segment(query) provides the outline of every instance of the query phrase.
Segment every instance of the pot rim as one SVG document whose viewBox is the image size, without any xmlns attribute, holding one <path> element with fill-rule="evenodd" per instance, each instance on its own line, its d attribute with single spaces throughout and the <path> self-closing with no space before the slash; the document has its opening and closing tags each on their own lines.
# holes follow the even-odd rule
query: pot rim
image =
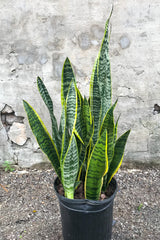
<svg viewBox="0 0 160 240">
<path fill-rule="evenodd" d="M 112 178 L 111 183 L 115 185 L 115 189 L 113 194 L 108 198 L 103 200 L 97 200 L 81 199 L 70 199 L 63 196 L 59 194 L 57 190 L 57 186 L 56 183 L 59 179 L 57 176 L 56 179 L 54 181 L 54 187 L 56 194 L 58 198 L 59 199 L 64 202 L 68 203 L 72 203 L 77 205 L 80 204 L 96 205 L 100 205 L 109 204 L 114 199 L 118 189 L 118 185 L 116 179 L 114 178 Z"/>
</svg>

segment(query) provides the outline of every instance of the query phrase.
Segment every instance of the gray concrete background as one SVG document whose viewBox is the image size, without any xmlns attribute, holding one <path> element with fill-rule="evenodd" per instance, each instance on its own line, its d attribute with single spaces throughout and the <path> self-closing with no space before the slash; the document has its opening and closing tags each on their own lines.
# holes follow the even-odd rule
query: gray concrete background
<svg viewBox="0 0 160 240">
<path fill-rule="evenodd" d="M 61 110 L 60 95 L 61 73 L 64 60 L 68 56 L 72 62 L 79 88 L 83 94 L 88 95 L 89 89 L 89 82 L 93 65 L 99 49 L 104 30 L 105 22 L 111 9 L 111 5 L 114 1 L 114 10 L 111 22 L 111 27 L 112 31 L 110 45 L 110 51 L 112 72 L 113 92 L 113 102 L 118 96 L 119 100 L 115 116 L 117 117 L 121 112 L 121 117 L 119 123 L 119 135 L 130 127 L 132 130 L 126 149 L 124 161 L 129 162 L 147 163 L 152 164 L 160 163 L 160 114 L 153 115 L 153 107 L 155 103 L 160 104 L 160 63 L 159 59 L 160 55 L 160 15 L 160 0 L 140 0 L 132 1 L 122 0 L 117 1 L 105 0 L 72 0 L 68 1 L 62 0 L 48 0 L 44 1 L 40 0 L 13 0 L 0 0 L 0 110 L 1 114 L 0 121 L 0 164 L 7 160 L 22 167 L 29 167 L 33 165 L 46 162 L 45 156 L 41 153 L 28 125 L 22 103 L 22 99 L 27 100 L 38 112 L 50 130 L 50 123 L 49 116 L 37 90 L 36 81 L 36 77 L 39 76 L 43 79 L 53 99 L 55 114 L 59 120 Z"/>
</svg>

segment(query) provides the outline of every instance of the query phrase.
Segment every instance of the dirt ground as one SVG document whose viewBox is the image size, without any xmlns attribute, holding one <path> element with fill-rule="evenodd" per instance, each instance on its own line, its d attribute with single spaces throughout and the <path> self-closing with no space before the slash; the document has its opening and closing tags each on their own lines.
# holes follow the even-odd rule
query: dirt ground
<svg viewBox="0 0 160 240">
<path fill-rule="evenodd" d="M 17 240 L 21 239 L 26 240 L 63 240 L 62 233 L 58 201 L 53 188 L 53 182 L 56 176 L 52 170 L 24 170 L 7 173 L 0 170 L 0 240 Z M 115 199 L 114 210 L 113 233 L 112 240 L 130 240 L 134 239 L 139 240 L 160 240 L 160 173 L 158 169 L 150 169 L 121 169 L 116 176 L 117 181 L 119 186 L 119 190 Z"/>
</svg>

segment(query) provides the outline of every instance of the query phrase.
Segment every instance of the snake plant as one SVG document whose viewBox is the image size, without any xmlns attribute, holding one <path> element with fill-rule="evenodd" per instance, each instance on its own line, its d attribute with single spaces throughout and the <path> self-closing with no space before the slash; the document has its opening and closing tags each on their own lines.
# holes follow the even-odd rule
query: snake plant
<svg viewBox="0 0 160 240">
<path fill-rule="evenodd" d="M 126 132 L 117 139 L 117 133 L 118 119 L 115 124 L 113 114 L 117 101 L 112 106 L 112 97 L 111 75 L 109 55 L 109 17 L 106 23 L 104 35 L 99 53 L 94 65 L 90 83 L 90 89 L 89 98 L 83 97 L 77 87 L 75 77 L 70 60 L 66 58 L 62 71 L 61 94 L 62 112 L 59 127 L 54 114 L 53 103 L 48 91 L 43 82 L 38 76 L 37 83 L 40 94 L 49 111 L 52 125 L 52 137 L 49 133 L 37 112 L 25 101 L 23 101 L 25 110 L 26 111 L 30 126 L 42 151 L 46 154 L 48 158 L 51 162 L 63 186 L 65 193 L 65 197 L 73 199 L 75 190 L 79 183 L 83 180 L 85 199 L 99 200 L 101 191 L 107 188 L 111 180 L 121 165 L 123 158 L 124 150 L 130 130 Z"/>
</svg>

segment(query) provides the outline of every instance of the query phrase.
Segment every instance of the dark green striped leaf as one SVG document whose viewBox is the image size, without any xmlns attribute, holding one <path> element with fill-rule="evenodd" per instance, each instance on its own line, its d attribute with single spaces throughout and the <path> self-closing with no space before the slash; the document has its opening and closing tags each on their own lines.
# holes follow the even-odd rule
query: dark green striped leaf
<svg viewBox="0 0 160 240">
<path fill-rule="evenodd" d="M 95 144 L 98 138 L 99 128 L 100 128 L 101 114 L 101 98 L 99 89 L 99 85 L 97 73 L 97 61 L 96 61 L 91 78 L 90 85 L 90 100 L 91 112 L 94 119 L 94 128 L 93 143 Z"/>
<path fill-rule="evenodd" d="M 47 107 L 49 111 L 52 124 L 52 137 L 55 144 L 60 155 L 60 153 L 61 140 L 58 130 L 57 121 L 53 112 L 53 103 L 51 98 L 46 87 L 45 86 L 42 80 L 38 77 L 37 79 L 37 83 L 40 94 Z"/>
<path fill-rule="evenodd" d="M 117 100 L 108 111 L 106 114 L 102 123 L 100 131 L 100 136 L 106 129 L 107 131 L 107 136 L 108 140 L 107 138 L 108 144 L 107 148 L 108 158 L 108 164 L 109 166 L 111 162 L 113 157 L 114 145 L 114 132 L 115 128 L 114 123 L 114 119 L 113 112 L 115 107 L 117 103 Z"/>
<path fill-rule="evenodd" d="M 101 125 L 99 133 L 101 135 L 105 130 L 110 128 L 113 129 L 114 123 L 114 119 L 113 112 L 116 106 L 118 100 L 116 100 L 116 101 L 110 108 L 106 113 L 106 114 Z"/>
<path fill-rule="evenodd" d="M 100 196 L 102 186 L 103 182 L 103 177 L 106 173 L 108 169 L 107 147 L 107 131 L 105 131 L 100 137 L 95 145 L 93 149 L 88 163 L 86 175 L 85 184 L 85 198 L 94 200 L 98 200 Z"/>
<path fill-rule="evenodd" d="M 111 86 L 111 73 L 109 55 L 109 22 L 111 15 L 110 16 L 106 23 L 105 31 L 100 50 L 98 57 L 97 69 L 99 85 L 100 97 L 101 95 L 102 114 L 101 121 L 103 121 L 103 119 L 106 113 L 111 106 L 112 89 Z"/>
<path fill-rule="evenodd" d="M 82 170 L 83 168 L 85 172 L 86 170 L 86 160 L 88 151 L 88 147 L 93 136 L 94 129 L 93 126 L 93 122 L 92 120 L 90 108 L 88 102 L 86 98 L 84 96 L 84 99 L 82 109 L 82 123 L 83 123 L 82 127 L 84 143 L 81 148 L 81 150 L 79 156 L 79 180 L 81 175 Z M 84 173 L 83 174 L 84 176 Z"/>
<path fill-rule="evenodd" d="M 128 135 L 129 137 L 130 130 L 129 130 L 123 134 L 116 142 L 114 150 L 114 154 L 112 162 L 111 162 L 107 176 L 107 185 L 109 184 L 111 180 L 118 170 L 122 163 L 124 152 L 125 146 L 127 141 Z"/>
<path fill-rule="evenodd" d="M 84 99 L 82 106 L 82 110 L 81 108 L 82 112 L 81 111 L 82 119 L 82 135 L 84 140 L 87 134 L 87 127 L 89 123 L 90 125 L 90 118 L 89 114 L 90 116 L 90 111 L 88 102 L 86 98 L 85 96 Z"/>
<path fill-rule="evenodd" d="M 79 90 L 77 89 L 79 88 L 76 88 L 77 92 L 77 116 L 75 128 L 75 133 L 76 135 L 83 144 L 83 136 L 82 127 L 83 129 L 82 124 L 83 126 L 82 117 L 82 113 L 83 99 Z"/>
<path fill-rule="evenodd" d="M 88 102 L 86 98 L 84 98 L 83 106 L 82 110 L 82 114 L 83 128 L 83 133 L 84 143 L 88 144 L 91 137 L 93 133 L 93 122 L 91 114 L 91 112 Z"/>
<path fill-rule="evenodd" d="M 115 145 L 117 138 L 117 132 L 118 124 L 120 116 L 120 114 L 117 120 L 115 125 L 114 138 L 114 145 Z"/>
<path fill-rule="evenodd" d="M 68 148 L 69 142 L 70 137 L 69 134 L 67 126 L 67 120 L 66 105 L 64 105 L 62 111 L 61 119 L 60 124 L 60 131 L 62 134 L 62 139 L 61 152 L 60 161 L 62 165 L 63 160 Z"/>
<path fill-rule="evenodd" d="M 71 134 L 75 129 L 76 122 L 77 116 L 77 108 L 78 102 L 77 95 L 76 86 L 74 82 L 75 81 L 72 81 L 69 88 L 66 100 L 66 104 L 67 118 L 67 125 L 70 131 Z"/>
<path fill-rule="evenodd" d="M 115 107 L 117 103 L 117 100 L 107 112 L 103 120 L 100 131 L 100 136 L 106 129 L 107 131 L 107 138 L 108 144 L 107 148 L 108 160 L 108 167 L 109 167 L 111 162 L 113 158 L 114 148 L 114 142 L 115 130 L 114 119 L 113 112 Z M 103 191 L 105 191 L 107 180 L 107 173 L 104 177 L 103 182 Z"/>
<path fill-rule="evenodd" d="M 67 104 L 63 105 L 62 110 L 60 121 L 59 130 L 59 134 L 62 139 L 62 136 L 65 128 L 66 116 L 66 105 Z"/>
<path fill-rule="evenodd" d="M 62 74 L 61 89 L 61 98 L 62 106 L 64 105 L 66 100 L 69 88 L 72 80 L 75 82 L 75 79 L 72 67 L 69 59 L 67 57 L 66 59 L 63 66 Z"/>
<path fill-rule="evenodd" d="M 51 162 L 59 178 L 61 177 L 60 166 L 59 155 L 56 147 L 44 124 L 35 110 L 25 101 L 23 101 L 24 107 L 27 114 L 28 120 L 33 133 L 34 134 L 39 145 L 42 150 L 47 156 L 48 158 Z"/>
<path fill-rule="evenodd" d="M 77 177 L 79 165 L 78 152 L 78 150 L 75 135 L 74 137 L 74 133 L 71 137 L 67 152 L 64 158 L 62 168 L 61 166 L 62 182 L 64 188 L 65 194 L 66 197 L 72 199 L 74 198 L 74 191 Z"/>
</svg>

